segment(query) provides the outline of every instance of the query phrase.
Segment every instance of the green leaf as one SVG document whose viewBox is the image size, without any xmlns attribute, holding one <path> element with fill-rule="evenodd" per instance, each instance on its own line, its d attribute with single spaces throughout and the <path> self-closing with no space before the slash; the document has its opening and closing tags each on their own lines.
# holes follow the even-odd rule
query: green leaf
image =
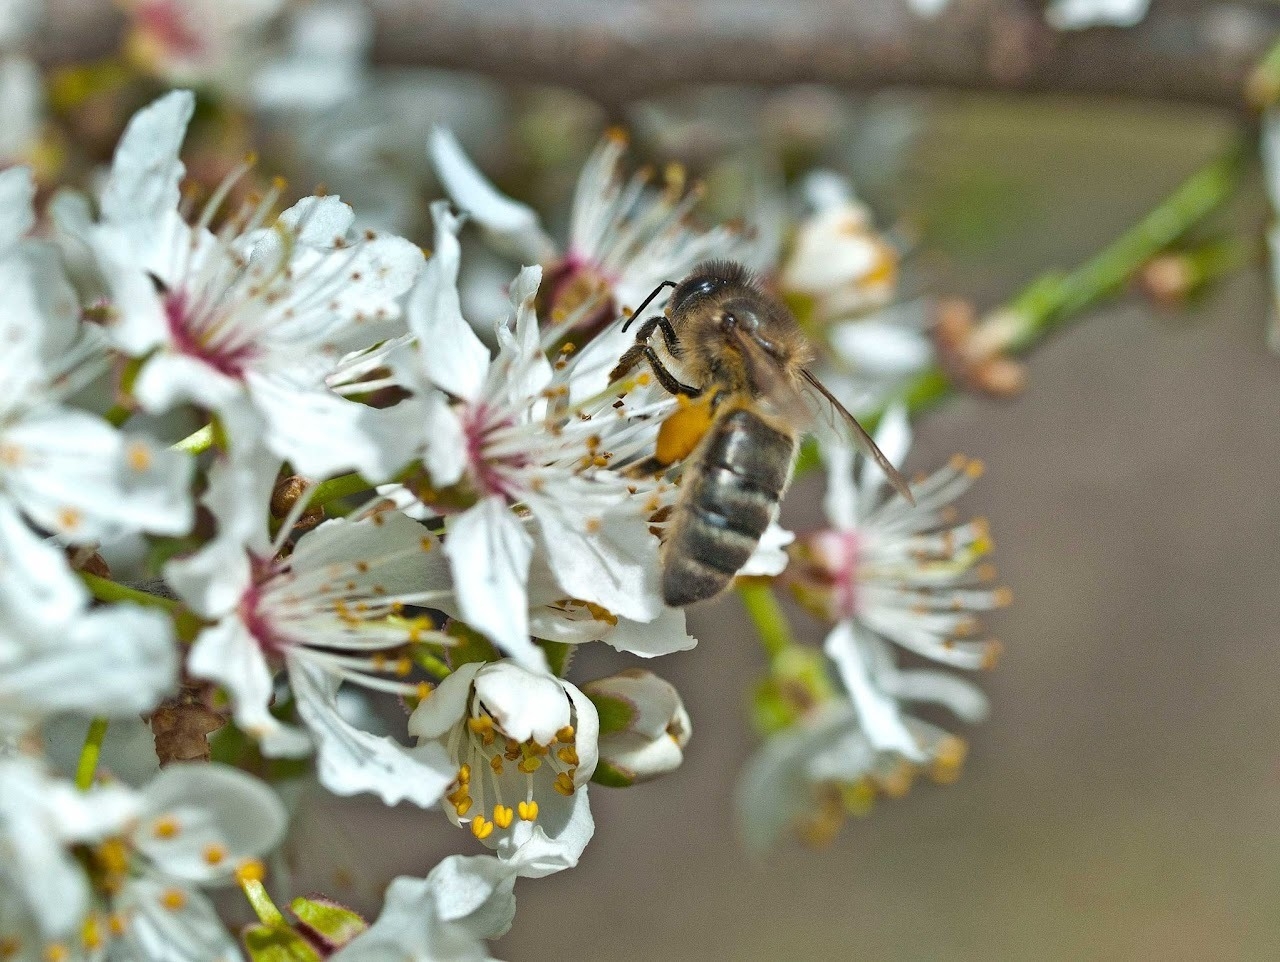
<svg viewBox="0 0 1280 962">
<path fill-rule="evenodd" d="M 629 787 L 635 783 L 635 775 L 625 769 L 613 765 L 602 760 L 598 763 L 590 781 L 604 786 L 618 788 Z"/>
<path fill-rule="evenodd" d="M 367 929 L 368 925 L 359 914 L 334 901 L 323 897 L 306 898 L 298 897 L 291 903 L 290 908 L 304 926 L 321 939 L 329 947 L 335 949 L 340 948 Z"/>
<path fill-rule="evenodd" d="M 627 730 L 635 717 L 636 708 L 630 701 L 606 695 L 590 693 L 586 693 L 598 712 L 600 725 L 599 736 L 602 737 Z"/>
<path fill-rule="evenodd" d="M 244 944 L 252 962 L 321 962 L 321 956 L 303 937 L 289 927 L 282 925 L 254 925 L 246 928 L 242 935 Z"/>
</svg>

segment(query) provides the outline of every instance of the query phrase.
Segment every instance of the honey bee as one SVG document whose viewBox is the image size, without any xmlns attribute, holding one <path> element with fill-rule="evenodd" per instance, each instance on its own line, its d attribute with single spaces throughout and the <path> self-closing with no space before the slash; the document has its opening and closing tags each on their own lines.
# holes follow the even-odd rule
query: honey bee
<svg viewBox="0 0 1280 962">
<path fill-rule="evenodd" d="M 645 362 L 664 389 L 682 399 L 681 407 L 661 426 L 655 455 L 643 463 L 643 470 L 662 470 L 684 458 L 682 489 L 671 515 L 662 555 L 664 601 L 675 608 L 714 597 L 724 591 L 757 547 L 789 483 L 800 439 L 820 405 L 835 412 L 856 443 L 876 462 L 899 493 L 914 504 L 907 483 L 857 421 L 807 368 L 814 354 L 789 309 L 765 291 L 745 267 L 732 261 L 711 261 L 699 265 L 682 282 L 664 281 L 623 324 L 624 332 L 665 287 L 674 287 L 666 313 L 642 321 L 634 344 L 623 354 L 609 379 L 615 383 Z M 680 372 L 678 378 L 649 341 L 660 332 L 665 351 Z"/>
</svg>

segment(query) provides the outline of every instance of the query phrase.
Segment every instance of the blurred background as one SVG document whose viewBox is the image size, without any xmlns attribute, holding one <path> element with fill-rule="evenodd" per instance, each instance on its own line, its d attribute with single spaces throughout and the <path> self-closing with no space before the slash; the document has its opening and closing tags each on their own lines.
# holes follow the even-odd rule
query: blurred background
<svg viewBox="0 0 1280 962">
<path fill-rule="evenodd" d="M 789 844 L 752 859 L 734 836 L 733 792 L 740 767 L 755 747 L 749 699 L 765 660 L 734 597 L 694 611 L 689 625 L 699 647 L 653 666 L 683 693 L 695 734 L 678 773 L 629 790 L 591 789 L 598 831 L 577 870 L 517 885 L 517 924 L 492 950 L 506 960 L 1265 959 L 1280 955 L 1280 714 L 1273 708 L 1280 671 L 1280 507 L 1270 491 L 1280 471 L 1280 362 L 1265 346 L 1272 299 L 1260 238 L 1271 215 L 1255 172 L 1213 229 L 1246 241 L 1230 274 L 1170 308 L 1129 287 L 1035 351 L 1023 395 L 1003 402 L 963 396 L 923 415 L 907 469 L 928 471 L 959 450 L 988 466 L 960 510 L 990 518 L 1002 578 L 1016 602 L 990 619 L 1006 655 L 980 682 L 993 701 L 990 721 L 963 731 L 971 753 L 957 785 L 922 784 L 853 821 L 822 851 Z M 563 224 L 577 169 L 605 126 L 626 125 L 638 161 L 680 160 L 710 185 L 706 217 L 750 214 L 749 169 L 789 182 L 815 164 L 843 172 L 904 252 L 902 288 L 913 297 L 963 296 L 983 312 L 1005 302 L 1040 273 L 1080 262 L 1141 217 L 1187 175 L 1253 127 L 1244 92 L 1249 71 L 1278 35 L 1280 8 L 1157 0 L 1138 26 L 1055 31 L 1036 2 L 955 2 L 932 19 L 896 0 L 785 3 L 696 0 L 500 2 L 241 4 L 1 0 L 0 158 L 34 163 L 46 184 L 90 181 L 130 112 L 166 86 L 192 84 L 202 93 L 200 123 L 186 152 L 194 179 L 212 184 L 252 148 L 264 177 L 283 172 L 297 194 L 323 183 L 371 223 L 427 243 L 426 204 L 439 195 L 422 147 L 432 124 L 447 124 L 503 188 Z M 303 804 L 300 890 L 321 889 L 370 909 L 395 874 L 422 874 L 443 854 L 480 847 L 432 813 L 314 796 Z M 783 522 L 798 530 L 819 526 L 820 478 L 807 477 L 788 496 Z M 595 645 L 574 664 L 584 679 L 632 662 Z M 478 304 L 503 270 L 472 245 Z M 795 612 L 797 631 L 816 645 L 824 629 Z"/>
</svg>

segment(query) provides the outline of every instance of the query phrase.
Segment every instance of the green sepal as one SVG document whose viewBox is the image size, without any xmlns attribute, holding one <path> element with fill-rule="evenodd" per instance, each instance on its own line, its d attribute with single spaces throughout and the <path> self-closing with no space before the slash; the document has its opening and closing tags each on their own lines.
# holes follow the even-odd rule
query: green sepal
<svg viewBox="0 0 1280 962">
<path fill-rule="evenodd" d="M 341 948 L 368 928 L 368 924 L 359 914 L 332 900 L 322 897 L 306 898 L 298 897 L 289 906 L 303 926 L 313 933 L 329 947 L 333 949 Z"/>
<path fill-rule="evenodd" d="M 765 736 L 775 733 L 793 724 L 817 705 L 830 700 L 835 693 L 824 656 L 816 650 L 792 645 L 778 654 L 771 660 L 769 677 L 758 684 L 753 697 L 753 721 L 757 730 Z"/>
<path fill-rule="evenodd" d="M 535 639 L 535 643 L 543 650 L 547 658 L 549 669 L 555 675 L 561 678 L 565 677 L 571 663 L 576 646 L 564 643 L 541 639 Z"/>
<path fill-rule="evenodd" d="M 464 664 L 497 661 L 502 657 L 490 642 L 481 634 L 462 622 L 452 621 L 445 630 L 446 634 L 457 639 L 457 643 L 447 649 L 449 665 L 455 670 Z"/>
<path fill-rule="evenodd" d="M 625 699 L 595 693 L 584 688 L 585 693 L 596 708 L 599 716 L 599 738 L 625 731 L 630 727 L 634 719 L 636 711 L 634 704 Z"/>
<path fill-rule="evenodd" d="M 629 787 L 636 782 L 635 774 L 627 770 L 613 765 L 600 759 L 591 779 L 592 782 L 606 787 L 621 788 Z"/>
<path fill-rule="evenodd" d="M 321 962 L 321 956 L 301 935 L 285 925 L 271 925 L 257 924 L 246 927 L 243 931 L 242 940 L 252 962 Z"/>
</svg>

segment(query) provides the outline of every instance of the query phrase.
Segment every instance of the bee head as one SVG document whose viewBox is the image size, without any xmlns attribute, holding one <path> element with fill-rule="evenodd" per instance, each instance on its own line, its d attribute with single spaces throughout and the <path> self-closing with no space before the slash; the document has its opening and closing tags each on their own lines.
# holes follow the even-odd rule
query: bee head
<svg viewBox="0 0 1280 962">
<path fill-rule="evenodd" d="M 670 310 L 673 315 L 721 292 L 727 288 L 751 283 L 749 275 L 743 266 L 733 262 L 723 261 L 710 261 L 697 266 L 692 273 L 676 286 L 670 300 Z"/>
</svg>

